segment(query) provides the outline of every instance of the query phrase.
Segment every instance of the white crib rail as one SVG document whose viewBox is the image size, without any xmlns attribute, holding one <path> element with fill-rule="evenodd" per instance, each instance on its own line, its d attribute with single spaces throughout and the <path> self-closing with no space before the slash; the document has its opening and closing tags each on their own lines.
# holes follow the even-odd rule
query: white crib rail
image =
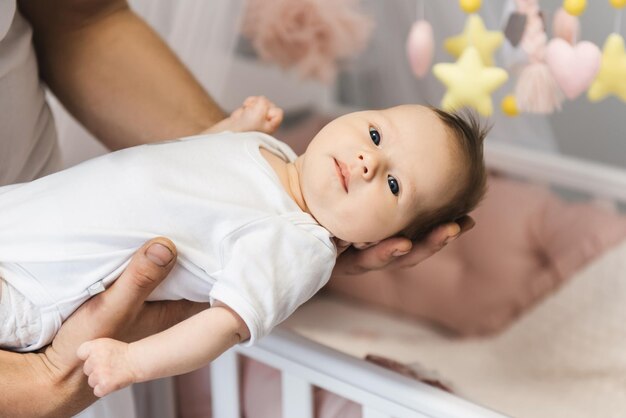
<svg viewBox="0 0 626 418">
<path fill-rule="evenodd" d="M 277 329 L 256 346 L 248 348 L 238 347 L 226 353 L 212 363 L 212 375 L 220 378 L 213 379 L 212 394 L 214 418 L 237 418 L 241 416 L 240 407 L 238 354 L 244 355 L 280 370 L 283 377 L 283 418 L 313 418 L 312 386 L 320 387 L 362 405 L 364 418 L 399 418 L 452 417 L 473 418 L 505 417 L 498 413 L 455 396 L 319 344 L 284 329 Z M 487 143 L 485 149 L 486 164 L 493 169 L 530 180 L 537 181 L 607 199 L 626 202 L 626 170 L 559 155 L 552 155 L 506 144 Z"/>
<path fill-rule="evenodd" d="M 487 418 L 504 416 L 488 409 L 380 367 L 337 351 L 300 336 L 289 330 L 278 328 L 254 347 L 238 347 L 226 353 L 212 363 L 212 373 L 220 378 L 214 381 L 212 397 L 214 417 L 225 418 L 237 418 L 241 417 L 238 400 L 232 399 L 232 393 L 224 395 L 228 388 L 238 388 L 238 383 L 232 380 L 225 380 L 226 376 L 237 376 L 238 365 L 237 352 L 280 370 L 283 377 L 283 418 L 313 418 L 312 386 L 320 387 L 362 405 L 364 418 L 416 418 L 439 417 Z"/>
<path fill-rule="evenodd" d="M 543 182 L 573 190 L 590 194 L 596 197 L 626 202 L 626 169 L 611 167 L 571 157 L 535 151 L 517 146 L 506 144 L 486 142 L 485 147 L 485 157 L 488 167 L 500 171 L 525 178 L 531 180 Z M 626 165 L 626 155 L 624 161 Z"/>
</svg>

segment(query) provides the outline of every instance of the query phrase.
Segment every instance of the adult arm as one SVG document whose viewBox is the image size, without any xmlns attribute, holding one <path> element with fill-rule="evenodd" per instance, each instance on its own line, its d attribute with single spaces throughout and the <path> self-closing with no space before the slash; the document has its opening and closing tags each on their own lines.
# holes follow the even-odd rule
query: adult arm
<svg viewBox="0 0 626 418">
<path fill-rule="evenodd" d="M 51 345 L 37 353 L 22 354 L 0 351 L 0 416 L 21 417 L 66 417 L 76 414 L 96 400 L 82 371 L 83 362 L 75 355 L 81 343 L 100 337 L 110 336 L 128 341 L 133 341 L 164 329 L 206 308 L 205 306 L 188 302 L 176 302 L 144 303 L 145 299 L 167 275 L 175 263 L 176 253 L 174 245 L 168 239 L 158 238 L 147 242 L 134 256 L 126 270 L 108 290 L 94 297 L 80 307 L 62 326 Z"/>
<path fill-rule="evenodd" d="M 226 116 L 170 49 L 148 25 L 132 11 L 124 0 L 57 0 L 21 0 L 19 4 L 20 10 L 33 26 L 33 37 L 42 78 L 71 114 L 109 148 L 114 150 L 143 143 L 179 137 L 201 132 Z"/>
</svg>

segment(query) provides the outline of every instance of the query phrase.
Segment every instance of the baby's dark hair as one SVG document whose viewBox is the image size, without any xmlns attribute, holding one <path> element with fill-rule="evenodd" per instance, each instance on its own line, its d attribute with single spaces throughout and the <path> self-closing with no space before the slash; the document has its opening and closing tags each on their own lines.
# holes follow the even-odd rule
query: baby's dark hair
<svg viewBox="0 0 626 418">
<path fill-rule="evenodd" d="M 421 240 L 436 227 L 442 224 L 455 221 L 475 209 L 486 193 L 486 171 L 483 154 L 483 141 L 491 128 L 482 124 L 480 119 L 474 112 L 467 110 L 449 112 L 433 107 L 429 107 L 443 123 L 455 143 L 457 157 L 464 166 L 464 171 L 455 183 L 459 188 L 450 200 L 439 207 L 417 213 L 412 223 L 398 234 L 414 241 Z"/>
</svg>

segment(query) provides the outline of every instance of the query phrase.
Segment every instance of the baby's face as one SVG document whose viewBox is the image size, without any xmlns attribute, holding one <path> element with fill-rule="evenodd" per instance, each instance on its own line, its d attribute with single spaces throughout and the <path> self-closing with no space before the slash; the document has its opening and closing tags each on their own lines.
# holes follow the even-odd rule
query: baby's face
<svg viewBox="0 0 626 418">
<path fill-rule="evenodd" d="M 416 212 L 436 207 L 450 197 L 454 191 L 452 186 L 454 161 L 452 139 L 436 114 L 426 107 L 415 105 L 405 105 L 379 111 L 367 111 L 352 113 L 333 120 L 316 135 L 300 159 L 299 180 L 304 200 L 311 214 L 337 238 L 354 243 L 374 242 L 397 234 L 411 222 Z"/>
</svg>

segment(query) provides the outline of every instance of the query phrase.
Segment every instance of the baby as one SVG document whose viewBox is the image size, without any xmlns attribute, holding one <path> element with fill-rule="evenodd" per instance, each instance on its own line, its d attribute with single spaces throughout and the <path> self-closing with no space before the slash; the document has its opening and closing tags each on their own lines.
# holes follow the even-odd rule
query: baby
<svg viewBox="0 0 626 418">
<path fill-rule="evenodd" d="M 284 144 L 269 135 L 282 121 L 282 111 L 263 97 L 251 97 L 244 105 L 204 134 L 183 139 L 135 147 L 115 152 L 32 182 L 0 188 L 0 347 L 17 351 L 34 351 L 49 343 L 61 325 L 85 300 L 105 289 L 120 275 L 134 252 L 146 240 L 161 235 L 171 238 L 178 246 L 178 262 L 166 281 L 153 292 L 149 300 L 182 299 L 210 303 L 211 307 L 165 331 L 129 344 L 110 339 L 99 339 L 84 343 L 77 351 L 96 396 L 103 396 L 128 384 L 191 371 L 208 363 L 237 342 L 255 343 L 327 283 L 340 248 L 349 244 L 362 249 L 396 234 L 417 240 L 437 225 L 457 219 L 474 208 L 485 192 L 485 170 L 482 155 L 482 142 L 486 133 L 476 120 L 417 105 L 404 105 L 382 110 L 351 113 L 331 121 L 313 139 L 304 154 L 298 157 Z"/>
</svg>

